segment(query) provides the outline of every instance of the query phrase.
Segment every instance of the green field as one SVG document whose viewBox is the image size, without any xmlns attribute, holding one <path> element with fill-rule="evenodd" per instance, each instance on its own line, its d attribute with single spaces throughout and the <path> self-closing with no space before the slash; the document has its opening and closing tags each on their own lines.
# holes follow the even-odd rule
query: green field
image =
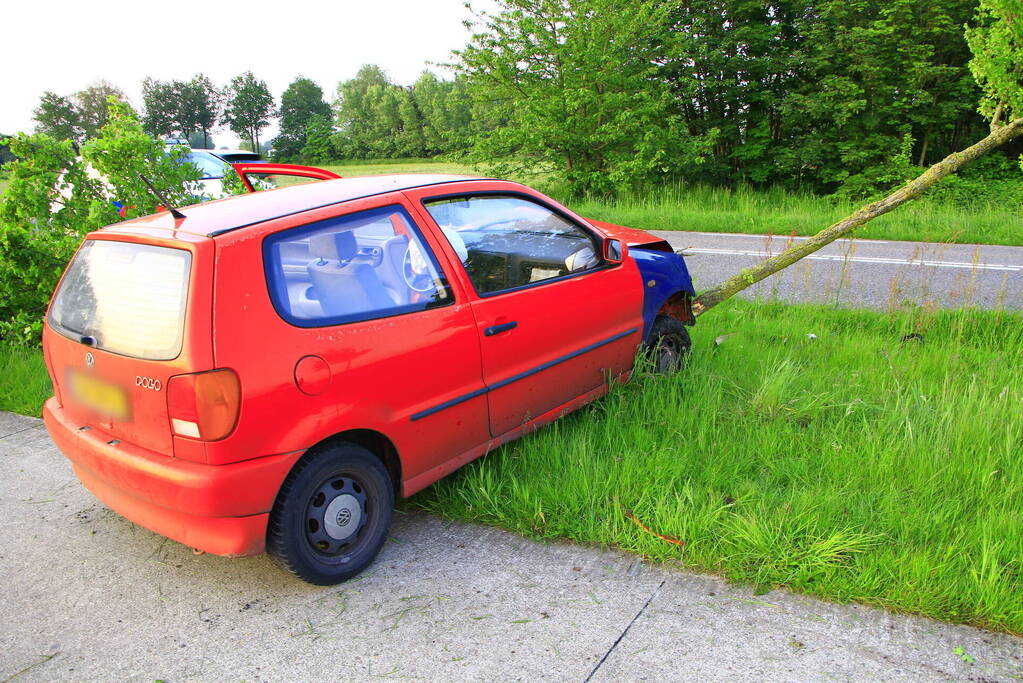
<svg viewBox="0 0 1023 683">
<path fill-rule="evenodd" d="M 671 377 L 640 376 L 600 401 L 477 461 L 404 503 L 456 519 L 500 526 L 532 536 L 612 546 L 663 561 L 749 583 L 753 589 L 784 586 L 839 601 L 860 601 L 933 617 L 1023 633 L 1023 443 L 1023 316 L 1002 312 L 868 312 L 731 301 L 703 317 L 693 330 L 695 350 L 688 370 Z M 50 388 L 38 351 L 0 349 L 0 409 L 36 415 Z M 680 540 L 682 548 L 655 534 Z M 913 332 L 924 338 L 900 341 Z M 734 332 L 718 346 L 714 339 Z M 628 513 L 651 530 L 642 530 Z"/>
<path fill-rule="evenodd" d="M 376 160 L 354 161 L 342 164 L 335 164 L 317 165 L 344 176 L 376 175 L 398 173 L 445 173 L 475 175 L 479 175 L 479 171 L 468 165 L 450 161 L 430 159 L 393 159 L 389 160 Z"/>
</svg>

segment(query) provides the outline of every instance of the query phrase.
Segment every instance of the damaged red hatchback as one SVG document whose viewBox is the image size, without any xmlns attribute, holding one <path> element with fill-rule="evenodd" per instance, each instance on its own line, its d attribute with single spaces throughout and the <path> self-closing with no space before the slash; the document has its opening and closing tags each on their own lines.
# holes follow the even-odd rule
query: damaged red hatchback
<svg viewBox="0 0 1023 683">
<path fill-rule="evenodd" d="M 444 175 L 396 175 L 326 180 L 187 207 L 117 224 L 88 235 L 55 291 L 44 330 L 44 353 L 56 393 L 44 406 L 45 425 L 85 486 L 122 516 L 191 547 L 225 556 L 271 552 L 284 567 L 310 583 L 336 584 L 365 568 L 380 550 L 390 524 L 395 496 L 410 495 L 496 447 L 593 400 L 631 373 L 638 349 L 649 344 L 661 369 L 673 368 L 688 350 L 692 285 L 683 260 L 662 240 L 640 231 L 583 219 L 542 194 L 515 182 Z"/>
</svg>

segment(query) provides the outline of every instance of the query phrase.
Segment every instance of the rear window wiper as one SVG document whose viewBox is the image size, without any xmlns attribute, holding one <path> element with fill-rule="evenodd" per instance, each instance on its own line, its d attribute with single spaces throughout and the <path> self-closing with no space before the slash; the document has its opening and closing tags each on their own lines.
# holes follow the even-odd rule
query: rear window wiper
<svg viewBox="0 0 1023 683">
<path fill-rule="evenodd" d="M 78 336 L 80 343 L 90 346 L 95 346 L 99 343 L 95 336 L 85 334 L 83 330 L 76 329 L 66 324 L 62 321 L 58 321 L 58 324 L 66 330 Z"/>
</svg>

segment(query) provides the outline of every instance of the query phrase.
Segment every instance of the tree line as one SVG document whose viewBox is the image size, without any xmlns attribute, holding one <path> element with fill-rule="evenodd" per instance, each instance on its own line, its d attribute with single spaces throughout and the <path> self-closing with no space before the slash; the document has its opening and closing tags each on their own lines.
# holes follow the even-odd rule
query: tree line
<svg viewBox="0 0 1023 683">
<path fill-rule="evenodd" d="M 725 185 L 775 185 L 861 197 L 915 175 L 916 170 L 984 137 L 988 125 L 979 112 L 982 93 L 970 70 L 971 53 L 963 31 L 992 21 L 973 0 L 921 3 L 916 0 L 694 0 L 670 3 L 657 0 L 498 0 L 497 11 L 473 14 L 468 45 L 453 54 L 454 80 L 443 80 L 426 70 L 412 86 L 396 85 L 379 66 L 365 65 L 354 78 L 338 83 L 329 101 L 320 85 L 300 75 L 286 89 L 277 105 L 265 82 L 246 72 L 220 89 L 201 73 L 186 81 L 144 81 L 142 123 L 153 136 L 187 136 L 194 146 L 211 146 L 210 132 L 224 124 L 258 150 L 261 133 L 275 116 L 281 131 L 267 146 L 278 160 L 323 163 L 346 159 L 458 155 L 497 174 L 542 170 L 564 180 L 573 191 L 606 193 L 674 180 Z M 67 98 L 45 93 L 35 114 L 40 129 L 65 139 L 86 140 L 102 123 L 102 100 L 117 89 L 102 83 Z M 1004 176 L 1009 156 L 987 165 Z"/>
<path fill-rule="evenodd" d="M 506 158 L 519 165 L 542 160 L 557 168 L 579 190 L 609 191 L 627 185 L 641 185 L 670 177 L 721 185 L 778 185 L 858 196 L 891 185 L 987 134 L 987 124 L 978 112 L 982 94 L 970 71 L 971 54 L 963 27 L 990 26 L 996 19 L 973 0 L 924 3 L 913 0 L 692 0 L 681 2 L 598 0 L 498 0 L 498 11 L 476 15 L 477 28 L 468 45 L 456 54 L 456 70 L 467 81 L 475 102 L 491 104 L 486 117 L 494 124 L 480 127 L 472 149 L 474 159 Z"/>
<path fill-rule="evenodd" d="M 225 87 L 219 87 L 201 73 L 188 80 L 144 79 L 142 86 L 142 109 L 138 114 L 144 129 L 157 138 L 186 138 L 192 147 L 209 148 L 213 146 L 212 132 L 225 124 L 243 140 L 243 146 L 256 150 L 272 150 L 275 160 L 323 162 L 353 158 L 432 157 L 469 146 L 472 103 L 464 80 L 445 81 L 426 70 L 411 87 L 394 84 L 379 66 L 364 65 L 354 78 L 339 83 L 333 105 L 327 103 L 321 86 L 300 75 L 282 93 L 279 108 L 266 83 L 248 71 L 236 77 Z M 107 120 L 108 96 L 127 103 L 123 91 L 103 81 L 67 97 L 46 90 L 34 112 L 37 132 L 79 144 L 95 137 Z M 279 135 L 261 143 L 261 134 L 273 118 L 279 118 Z"/>
<path fill-rule="evenodd" d="M 142 84 L 142 113 L 135 112 L 147 132 L 158 138 L 175 137 L 187 138 L 193 147 L 213 147 L 212 131 L 225 124 L 253 149 L 260 149 L 260 134 L 275 114 L 273 97 L 266 83 L 248 71 L 231 80 L 225 87 L 218 87 L 206 75 L 198 74 L 186 81 L 180 80 L 162 81 L 147 77 Z M 110 98 L 128 106 L 124 92 L 103 80 L 72 95 L 60 95 L 51 91 L 44 92 L 33 114 L 37 133 L 44 133 L 58 140 L 71 140 L 76 147 L 86 141 L 97 137 L 109 118 Z"/>
</svg>

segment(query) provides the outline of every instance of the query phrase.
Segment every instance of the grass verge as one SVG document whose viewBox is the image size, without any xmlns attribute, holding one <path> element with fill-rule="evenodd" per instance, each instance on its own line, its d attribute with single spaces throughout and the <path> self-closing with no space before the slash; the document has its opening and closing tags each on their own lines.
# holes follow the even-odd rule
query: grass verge
<svg viewBox="0 0 1023 683">
<path fill-rule="evenodd" d="M 582 199 L 571 203 L 572 209 L 583 216 L 649 230 L 682 230 L 686 231 L 794 235 L 812 235 L 858 209 L 861 205 L 788 192 L 780 189 L 762 190 L 671 186 L 639 196 L 625 196 L 616 200 Z M 994 204 L 962 207 L 924 199 L 910 203 L 872 221 L 855 231 L 854 237 L 869 239 L 1012 245 L 1023 245 L 1023 216 L 1015 206 Z"/>
<path fill-rule="evenodd" d="M 784 586 L 837 601 L 859 601 L 937 618 L 1019 633 L 1023 631 L 1023 424 L 1018 408 L 1023 397 L 1023 318 L 1016 314 L 977 311 L 877 313 L 733 301 L 700 321 L 694 331 L 695 350 L 689 369 L 673 377 L 640 377 L 593 405 L 473 463 L 414 497 L 407 504 L 452 518 L 500 526 L 537 538 L 558 538 L 611 546 L 762 587 Z M 681 548 L 656 534 L 683 541 Z M 718 346 L 715 337 L 735 332 Z"/>
<path fill-rule="evenodd" d="M 29 349 L 0 345 L 0 410 L 39 417 L 43 402 L 54 393 L 44 364 L 41 351 L 37 349 Z"/>
</svg>

